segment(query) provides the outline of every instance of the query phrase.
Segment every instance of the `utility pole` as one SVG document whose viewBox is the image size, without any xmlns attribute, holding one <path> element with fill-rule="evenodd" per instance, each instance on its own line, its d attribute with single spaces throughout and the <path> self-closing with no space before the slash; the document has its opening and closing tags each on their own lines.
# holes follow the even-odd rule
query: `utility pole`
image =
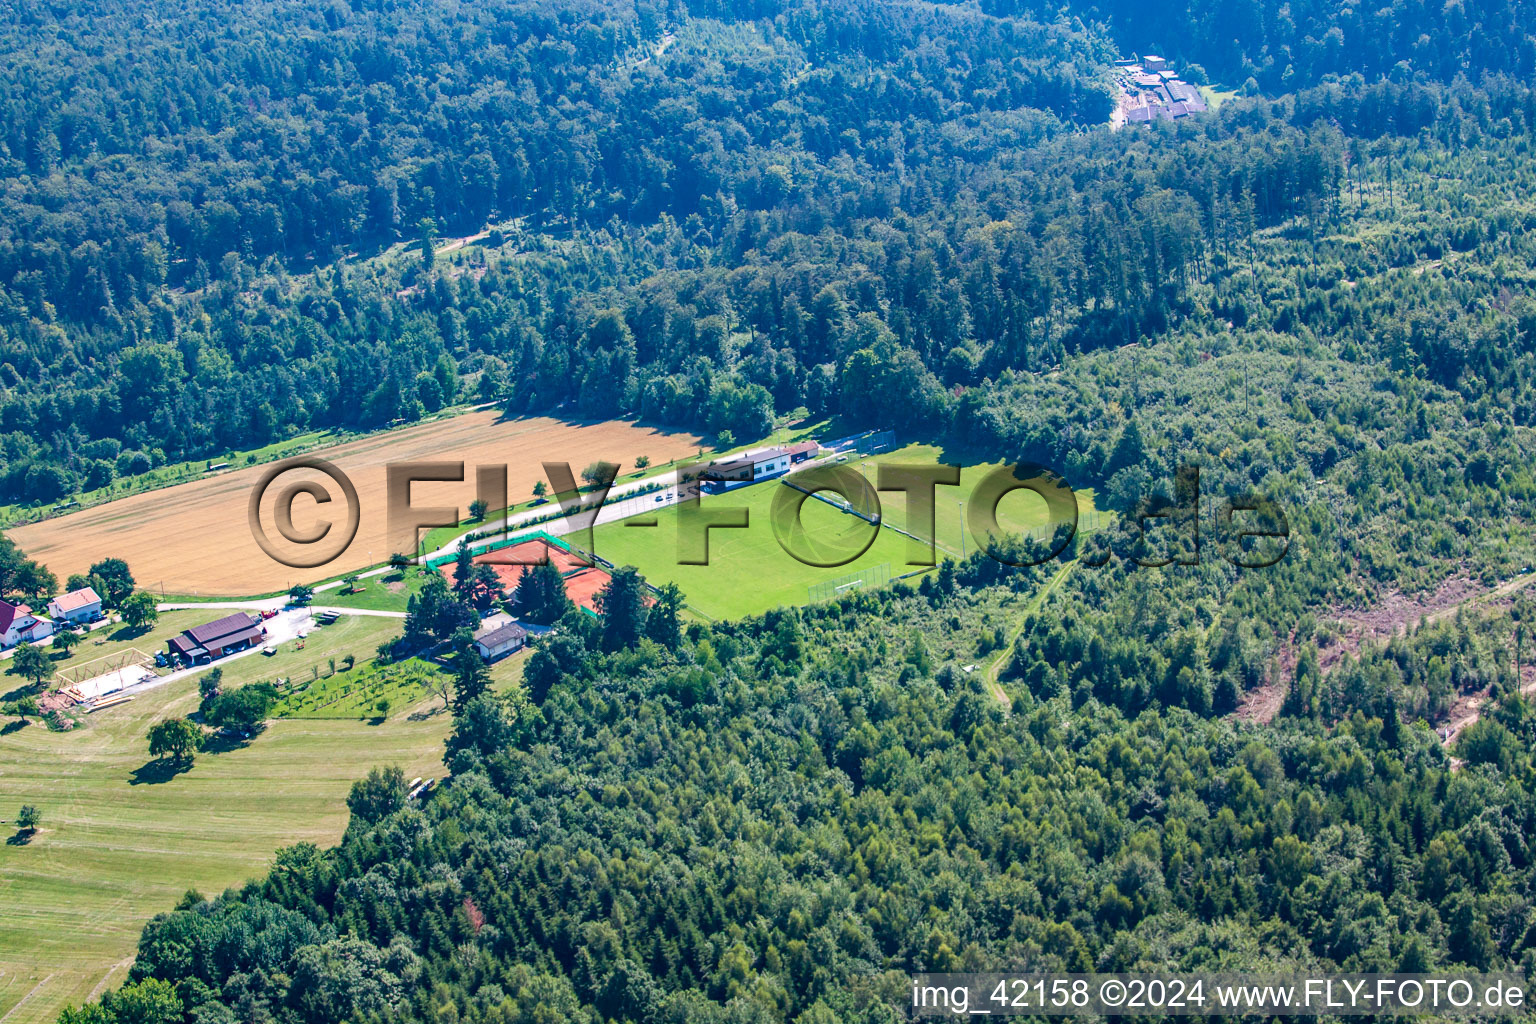
<svg viewBox="0 0 1536 1024">
<path fill-rule="evenodd" d="M 1251 402 L 1251 391 L 1249 386 L 1248 367 L 1248 360 L 1251 352 L 1245 352 L 1243 358 L 1243 366 L 1246 415 L 1250 426 L 1252 425 Z"/>
<path fill-rule="evenodd" d="M 1514 666 L 1515 672 L 1515 683 L 1516 693 L 1523 692 L 1523 684 L 1521 672 L 1523 630 L 1523 624 L 1517 624 L 1515 631 L 1515 662 Z"/>
</svg>

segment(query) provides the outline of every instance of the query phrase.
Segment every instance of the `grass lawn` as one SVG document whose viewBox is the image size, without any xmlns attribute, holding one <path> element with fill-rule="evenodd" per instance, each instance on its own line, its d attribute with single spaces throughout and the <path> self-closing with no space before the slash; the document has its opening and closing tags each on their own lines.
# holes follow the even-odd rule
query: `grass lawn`
<svg viewBox="0 0 1536 1024">
<path fill-rule="evenodd" d="M 628 527 L 632 519 L 598 526 L 593 540 L 598 554 L 620 565 L 635 565 L 651 583 L 676 582 L 682 587 L 691 608 L 713 619 L 735 618 L 759 613 L 781 605 L 806 604 L 808 585 L 887 564 L 894 575 L 905 556 L 905 538 L 889 530 L 880 530 L 872 547 L 851 563 L 834 568 L 819 568 L 802 564 L 780 547 L 770 523 L 770 502 L 783 485 L 773 481 L 702 499 L 702 509 L 744 507 L 750 511 L 748 528 L 709 530 L 709 565 L 678 565 L 678 512 L 670 507 L 656 513 L 657 528 Z M 855 549 L 872 528 L 861 520 L 812 499 L 802 509 L 800 539 L 813 551 L 828 552 Z"/>
<path fill-rule="evenodd" d="M 597 527 L 594 540 L 597 553 L 621 565 L 635 565 L 651 583 L 675 582 L 681 586 L 692 609 L 714 619 L 733 618 L 762 612 L 781 605 L 806 604 L 811 585 L 888 565 L 891 578 L 919 567 L 909 562 L 915 542 L 891 529 L 882 528 L 868 551 L 845 565 L 825 569 L 803 564 L 780 547 L 771 524 L 771 502 L 785 486 L 776 480 L 702 499 L 704 510 L 744 507 L 750 512 L 748 528 L 710 530 L 710 565 L 678 565 L 676 509 L 668 508 L 657 512 L 658 527 L 634 527 L 626 520 Z M 856 549 L 871 528 L 861 520 L 812 498 L 803 504 L 799 528 L 790 539 L 824 562 Z M 962 509 L 956 502 L 968 500 L 974 488 L 997 463 L 964 466 L 960 486 L 937 489 L 934 536 L 939 557 L 960 554 Z M 997 509 L 998 524 L 1006 531 L 1026 531 L 1047 522 L 1045 503 L 1029 491 L 1015 491 L 1003 497 Z M 845 465 L 876 480 L 877 463 L 933 464 L 940 459 L 939 449 L 925 445 L 911 445 L 874 457 L 849 456 Z M 881 511 L 886 523 L 926 535 L 926 529 L 907 522 L 904 494 L 883 491 Z M 1085 490 L 1077 493 L 1082 516 L 1092 512 L 1092 493 Z M 974 550 L 975 540 L 967 526 L 965 537 L 966 551 Z"/>
<path fill-rule="evenodd" d="M 329 626 L 318 626 L 309 633 L 301 650 L 294 640 L 285 641 L 274 655 L 258 654 L 223 664 L 223 678 L 226 685 L 285 678 L 296 684 L 335 676 L 349 655 L 359 669 L 374 659 L 378 648 L 385 640 L 400 635 L 403 625 L 401 620 L 380 617 L 343 615 Z"/>
<path fill-rule="evenodd" d="M 196 680 L 189 678 L 143 693 L 133 701 L 88 717 L 71 733 L 55 733 L 36 723 L 0 736 L 0 816 L 10 821 L 23 802 L 40 808 L 43 827 L 29 844 L 0 846 L 0 896 L 7 924 L 0 931 L 0 1017 L 12 1022 L 52 1021 L 65 1003 L 79 1003 L 108 985 L 121 984 L 144 923 L 191 887 L 211 895 L 263 872 L 278 847 L 305 840 L 329 845 L 338 839 L 346 823 L 345 796 L 352 782 L 376 764 L 399 764 L 408 776 L 442 776 L 442 744 L 450 724 L 438 701 L 427 697 L 392 708 L 388 719 L 375 724 L 351 720 L 277 719 L 244 747 L 199 755 L 190 770 L 168 777 L 148 760 L 146 733 L 155 720 L 196 710 L 198 700 Z M 361 663 L 399 624 L 390 620 L 352 617 L 313 632 L 303 652 L 288 644 L 273 658 L 257 655 L 224 664 L 225 686 L 325 669 L 329 658 L 353 652 Z M 150 637 L 166 635 L 207 615 L 193 611 L 166 614 Z M 155 641 L 139 639 L 135 644 L 144 650 Z"/>
<path fill-rule="evenodd" d="M 490 666 L 490 671 L 493 689 L 502 690 L 521 684 L 524 666 L 531 649 L 526 647 L 521 650 L 501 659 Z"/>
<path fill-rule="evenodd" d="M 255 600 L 289 595 L 289 589 L 255 594 L 224 595 L 214 594 L 187 594 L 152 591 L 159 601 L 169 603 L 218 603 L 233 600 Z M 384 563 L 380 563 L 316 580 L 308 584 L 312 588 L 317 588 L 325 584 L 342 582 L 349 576 L 362 574 L 384 567 Z M 334 588 L 329 590 L 321 591 L 315 595 L 314 604 L 335 604 L 342 588 Z M 365 588 L 378 582 L 378 576 L 361 581 Z M 347 606 L 370 608 L 375 606 L 359 602 Z M 388 609 L 393 606 L 380 606 Z"/>
<path fill-rule="evenodd" d="M 343 587 L 314 594 L 313 603 L 319 606 L 405 612 L 410 597 L 420 591 L 428 577 L 416 565 L 360 580 L 358 591 L 349 592 Z"/>
<path fill-rule="evenodd" d="M 1239 88 L 1227 88 L 1220 85 L 1203 85 L 1198 87 L 1200 94 L 1207 104 L 1209 110 L 1216 111 L 1223 103 L 1240 95 Z"/>
</svg>

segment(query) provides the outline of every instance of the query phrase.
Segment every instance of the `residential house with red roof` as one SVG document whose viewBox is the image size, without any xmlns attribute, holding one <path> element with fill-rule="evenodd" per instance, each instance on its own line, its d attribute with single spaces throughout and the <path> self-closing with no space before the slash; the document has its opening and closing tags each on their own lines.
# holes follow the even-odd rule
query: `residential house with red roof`
<svg viewBox="0 0 1536 1024">
<path fill-rule="evenodd" d="M 32 611 L 29 606 L 0 600 L 0 646 L 9 648 L 23 641 L 34 642 L 45 639 L 54 633 L 54 624 L 51 620 L 37 616 Z"/>
<path fill-rule="evenodd" d="M 48 614 L 56 620 L 66 620 L 73 623 L 87 623 L 102 618 L 102 598 L 90 587 L 84 587 L 59 596 L 51 600 L 48 605 Z"/>
</svg>

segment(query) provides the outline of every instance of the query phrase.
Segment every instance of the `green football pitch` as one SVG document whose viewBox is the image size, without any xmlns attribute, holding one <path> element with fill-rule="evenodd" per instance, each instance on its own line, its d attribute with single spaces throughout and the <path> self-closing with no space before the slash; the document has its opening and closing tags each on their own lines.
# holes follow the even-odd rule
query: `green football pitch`
<svg viewBox="0 0 1536 1024">
<path fill-rule="evenodd" d="M 748 525 L 743 528 L 716 528 L 708 531 L 708 565 L 680 564 L 683 550 L 696 546 L 680 536 L 679 509 L 662 507 L 653 514 L 601 525 L 593 534 L 597 554 L 618 565 L 634 565 L 652 584 L 678 583 L 692 609 L 712 619 L 734 618 L 810 601 L 922 570 L 921 559 L 926 545 L 899 532 L 900 528 L 932 541 L 938 560 L 976 550 L 976 539 L 970 527 L 960 528 L 973 489 L 997 464 L 963 466 L 960 485 L 937 488 L 933 529 L 909 521 L 902 492 L 880 492 L 880 511 L 884 525 L 878 529 L 857 516 L 814 498 L 804 501 L 797 520 L 787 520 L 775 531 L 773 503 L 791 489 L 777 479 L 702 498 L 699 509 L 707 513 L 730 509 L 745 509 Z M 1005 495 L 997 507 L 997 523 L 1004 532 L 1024 532 L 1044 526 L 1049 518 L 1043 499 L 1021 489 Z M 878 479 L 878 464 L 932 465 L 940 459 L 937 448 L 911 444 L 896 451 L 865 457 L 850 454 L 841 465 L 867 478 L 872 487 Z M 1078 492 L 1081 521 L 1086 529 L 1094 517 L 1091 492 Z M 826 566 L 807 564 L 796 553 L 814 562 L 831 562 L 857 554 L 844 564 Z M 649 519 L 655 526 L 637 525 Z M 695 527 L 686 536 L 697 537 Z"/>
</svg>

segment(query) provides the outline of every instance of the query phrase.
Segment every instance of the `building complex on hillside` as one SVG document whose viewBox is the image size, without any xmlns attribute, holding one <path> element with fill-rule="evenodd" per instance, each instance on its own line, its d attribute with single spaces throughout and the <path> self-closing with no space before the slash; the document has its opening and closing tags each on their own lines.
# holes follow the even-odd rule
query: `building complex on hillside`
<svg viewBox="0 0 1536 1024">
<path fill-rule="evenodd" d="M 1207 110 L 1207 105 L 1197 86 L 1181 79 L 1164 58 L 1154 55 L 1145 55 L 1138 59 L 1116 61 L 1116 78 L 1119 90 L 1115 123 L 1146 124 L 1156 120 L 1174 120 Z"/>
<path fill-rule="evenodd" d="M 49 638 L 62 628 L 94 622 L 103 618 L 102 598 L 90 587 L 84 587 L 50 599 L 47 604 L 47 616 L 37 615 L 29 605 L 0 601 L 0 648 L 8 648 L 24 641 L 34 643 Z"/>
<path fill-rule="evenodd" d="M 817 454 L 820 445 L 814 441 L 804 441 L 785 446 L 773 446 L 741 453 L 714 461 L 705 466 L 700 474 L 706 482 L 706 489 L 725 489 L 734 485 L 757 482 L 787 473 L 791 466 L 808 460 Z"/>
</svg>

